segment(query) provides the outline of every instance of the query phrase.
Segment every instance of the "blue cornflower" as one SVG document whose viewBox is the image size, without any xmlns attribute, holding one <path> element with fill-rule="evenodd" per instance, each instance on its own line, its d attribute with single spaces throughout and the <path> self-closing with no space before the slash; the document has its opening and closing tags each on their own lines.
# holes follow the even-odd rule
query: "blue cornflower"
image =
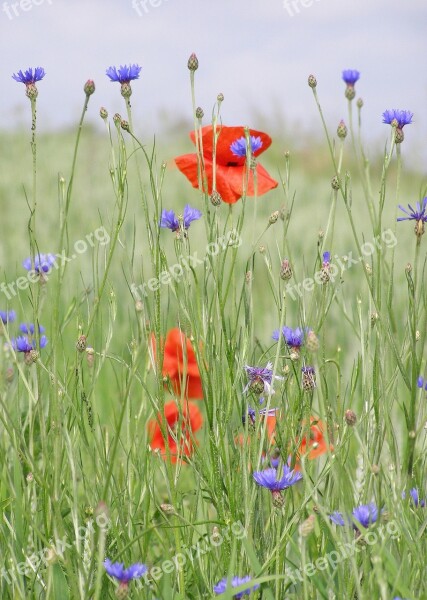
<svg viewBox="0 0 427 600">
<path fill-rule="evenodd" d="M 242 417 L 242 423 L 244 427 L 246 422 L 246 416 L 250 426 L 255 427 L 256 421 L 257 411 L 250 406 L 248 406 L 247 411 L 247 415 L 243 414 Z M 273 408 L 268 410 L 264 409 L 259 410 L 258 413 L 261 416 L 275 416 L 279 408 Z"/>
<path fill-rule="evenodd" d="M 45 70 L 41 67 L 36 67 L 33 74 L 33 68 L 30 68 L 24 72 L 21 69 L 17 74 L 13 74 L 12 77 L 15 81 L 23 83 L 28 86 L 42 80 L 45 75 Z"/>
<path fill-rule="evenodd" d="M 353 522 L 355 521 L 363 527 L 366 528 L 377 521 L 378 517 L 378 509 L 374 503 L 368 503 L 370 504 L 357 506 L 352 512 L 352 518 L 347 516 L 345 520 L 342 513 L 336 511 L 330 515 L 330 518 L 333 523 L 340 526 L 348 525 L 352 525 L 356 531 L 360 528 Z"/>
<path fill-rule="evenodd" d="M 225 577 L 220 581 L 213 587 L 213 591 L 218 595 L 222 594 L 227 591 L 231 587 L 227 586 L 228 579 Z M 249 575 L 242 578 L 236 576 L 232 578 L 229 582 L 232 588 L 236 588 L 241 586 L 251 581 L 251 577 Z M 233 598 L 241 598 L 245 595 L 250 595 L 251 592 L 254 591 L 260 587 L 259 584 L 255 584 L 255 585 L 233 595 Z"/>
<path fill-rule="evenodd" d="M 13 348 L 16 352 L 20 352 L 27 353 L 35 349 L 36 349 L 36 341 L 27 335 L 23 335 L 16 338 L 11 339 L 11 343 Z M 46 336 L 42 335 L 39 340 L 39 345 L 40 349 L 44 348 L 48 342 Z"/>
<path fill-rule="evenodd" d="M 140 578 L 146 573 L 148 569 L 146 565 L 140 563 L 136 563 L 132 565 L 125 569 L 123 563 L 113 563 L 107 558 L 103 563 L 107 573 L 111 576 L 117 579 L 122 584 L 127 584 L 130 580 Z"/>
<path fill-rule="evenodd" d="M 174 232 L 179 230 L 180 226 L 180 218 L 176 216 L 173 210 L 168 211 L 164 209 L 162 212 L 161 218 L 159 224 L 160 227 L 167 228 Z M 182 222 L 184 230 L 188 230 L 192 222 L 201 218 L 202 214 L 198 209 L 192 208 L 188 203 L 184 208 L 182 218 Z"/>
<path fill-rule="evenodd" d="M 241 137 L 233 142 L 230 146 L 230 150 L 235 156 L 242 157 L 246 157 L 247 145 L 247 141 L 245 137 Z M 251 153 L 254 154 L 262 147 L 263 143 L 260 136 L 256 137 L 254 136 L 250 136 Z"/>
<path fill-rule="evenodd" d="M 424 388 L 427 392 L 427 379 L 426 381 L 423 377 L 419 376 L 417 382 L 417 387 L 421 389 L 424 387 Z"/>
<path fill-rule="evenodd" d="M 49 272 L 56 261 L 56 257 L 52 254 L 39 254 L 34 257 L 34 271 L 40 274 Z M 33 258 L 29 257 L 24 260 L 22 264 L 25 269 L 29 271 L 32 270 L 32 259 Z"/>
<path fill-rule="evenodd" d="M 128 83 L 133 80 L 138 79 L 142 67 L 136 64 L 120 66 L 118 69 L 115 67 L 110 67 L 106 70 L 106 74 L 112 82 L 118 82 L 122 84 L 124 83 Z"/>
<path fill-rule="evenodd" d="M 0 311 L 0 318 L 3 323 L 4 324 L 13 322 L 16 318 L 16 314 L 14 310 L 9 310 L 11 311 Z"/>
<path fill-rule="evenodd" d="M 298 327 L 295 329 L 286 326 L 282 328 L 282 334 L 288 347 L 294 350 L 299 350 L 304 342 L 304 330 Z M 272 338 L 277 341 L 279 340 L 279 330 L 275 330 L 273 333 Z M 308 329 L 305 330 L 308 332 Z"/>
<path fill-rule="evenodd" d="M 404 217 L 398 217 L 396 221 L 413 220 L 417 221 L 427 222 L 427 197 L 425 197 L 420 205 L 419 201 L 416 204 L 416 210 L 410 205 L 408 203 L 409 213 L 403 206 L 399 205 L 399 208 L 408 216 Z"/>
<path fill-rule="evenodd" d="M 418 507 L 425 508 L 427 499 L 422 499 L 420 500 L 419 496 L 419 492 L 417 488 L 412 488 L 409 493 L 415 506 Z M 406 497 L 406 493 L 404 490 L 402 493 L 402 498 L 405 499 Z"/>
<path fill-rule="evenodd" d="M 29 324 L 22 323 L 19 327 L 20 331 L 26 334 L 34 335 L 35 329 L 35 327 L 33 323 L 29 323 Z M 40 333 L 44 333 L 45 329 L 43 326 L 39 325 L 39 331 Z"/>
<path fill-rule="evenodd" d="M 277 492 L 288 488 L 295 484 L 302 479 L 302 474 L 290 469 L 289 465 L 283 465 L 283 476 L 279 479 L 277 479 L 278 474 L 280 474 L 276 468 L 270 468 L 262 471 L 254 472 L 253 476 L 257 484 L 268 489 L 273 492 Z"/>
<path fill-rule="evenodd" d="M 266 367 L 252 367 L 247 365 L 244 367 L 249 377 L 249 381 L 243 391 L 244 394 L 249 388 L 256 393 L 261 394 L 263 393 L 273 395 L 274 391 L 271 386 L 273 377 L 272 363 L 268 361 Z M 276 375 L 275 374 L 274 379 L 283 380 L 283 377 Z"/>
<path fill-rule="evenodd" d="M 347 69 L 349 70 L 343 70 L 342 74 L 342 78 L 347 85 L 348 86 L 353 86 L 357 82 L 360 77 L 360 72 L 357 70 Z"/>
<path fill-rule="evenodd" d="M 328 265 L 329 265 L 331 257 L 331 255 L 329 251 L 327 251 L 323 253 L 323 266 Z"/>
<path fill-rule="evenodd" d="M 413 123 L 412 122 L 413 113 L 408 110 L 390 109 L 392 110 L 386 110 L 383 114 L 383 123 L 388 124 L 392 124 L 395 120 L 397 123 L 397 128 L 402 129 L 405 125 Z"/>
</svg>

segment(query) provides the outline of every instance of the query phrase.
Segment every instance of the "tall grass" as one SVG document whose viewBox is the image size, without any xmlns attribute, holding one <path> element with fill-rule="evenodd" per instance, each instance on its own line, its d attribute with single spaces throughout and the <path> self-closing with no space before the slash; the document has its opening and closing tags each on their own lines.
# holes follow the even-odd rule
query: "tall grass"
<svg viewBox="0 0 427 600">
<path fill-rule="evenodd" d="M 44 325 L 49 345 L 25 359 L 9 345 L 19 330 L 15 321 L 4 326 L 1 371 L 0 504 L 1 598 L 104 599 L 127 593 L 129 598 L 194 599 L 215 597 L 213 586 L 223 579 L 251 575 L 251 583 L 223 593 L 224 600 L 250 587 L 259 586 L 251 596 L 270 600 L 427 598 L 424 574 L 426 557 L 425 508 L 415 505 L 408 491 L 416 486 L 422 500 L 426 495 L 426 393 L 416 383 L 425 372 L 426 304 L 424 239 L 415 235 L 410 221 L 396 224 L 397 204 L 414 203 L 425 195 L 423 178 L 406 170 L 404 144 L 396 144 L 391 127 L 382 162 L 369 163 L 369 150 L 363 146 L 363 109 L 354 114 L 349 101 L 348 136 L 343 140 L 323 118 L 315 88 L 314 107 L 320 109 L 319 129 L 324 128 L 325 146 L 309 159 L 278 140 L 264 162 L 280 185 L 265 196 L 212 206 L 209 195 L 193 189 L 171 165 L 174 155 L 192 150 L 186 137 L 173 149 L 168 140 L 152 143 L 133 121 L 129 97 L 125 100 L 126 123 L 106 117 L 104 137 L 85 130 L 84 117 L 93 100 L 87 94 L 75 140 L 67 133 L 48 138 L 32 130 L 31 153 L 23 136 L 10 136 L 3 145 L 0 187 L 4 207 L 1 263 L 5 284 L 25 275 L 21 261 L 40 252 L 61 255 L 48 275 L 9 296 L 1 290 L 2 308 L 17 311 L 19 321 Z M 184 381 L 191 368 L 188 347 L 194 352 L 203 387 L 203 400 L 189 400 L 165 373 L 164 345 L 168 330 L 178 326 L 189 341 L 182 365 Z M 284 506 L 275 508 L 271 492 L 256 485 L 252 473 L 270 467 L 271 456 L 302 470 L 303 480 L 283 492 Z M 169 446 L 163 455 L 150 447 L 152 421 L 184 451 L 182 425 L 191 403 L 203 413 L 203 427 L 191 436 L 191 449 L 174 460 Z M 378 521 L 361 532 L 350 525 L 335 526 L 329 515 L 339 510 L 345 518 L 356 506 L 372 502 L 379 508 Z M 158 226 L 163 209 L 174 209 L 179 215 L 187 202 L 201 210 L 204 216 L 178 235 Z M 147 564 L 148 575 L 119 589 L 102 564 L 107 557 L 114 562 Z M 271 361 L 275 393 L 266 393 L 263 405 L 248 383 L 245 365 L 263 367 Z M 282 337 L 275 343 L 271 334 L 284 326 L 308 328 L 316 335 L 304 344 L 299 355 L 291 354 Z M 301 442 L 312 435 L 309 418 L 323 421 L 323 454 L 315 458 L 301 452 Z M 177 427 L 169 432 L 163 410 L 173 398 L 181 416 Z M 274 439 L 258 409 L 277 409 Z M 305 390 L 302 366 L 314 366 L 316 382 Z M 220 130 L 224 104 L 219 100 L 213 111 L 213 124 Z M 294 274 L 288 281 L 280 278 L 282 260 L 288 258 Z M 191 71 L 192 110 L 195 115 L 198 82 Z M 177 265 L 183 266 L 179 277 L 161 277 Z M 207 122 L 195 118 L 196 135 Z M 258 412 L 253 422 L 248 416 L 249 406 Z M 326 251 L 331 253 L 330 265 L 323 263 Z M 312 453 L 318 442 L 307 443 Z M 358 417 L 352 424 L 349 409 Z"/>
</svg>

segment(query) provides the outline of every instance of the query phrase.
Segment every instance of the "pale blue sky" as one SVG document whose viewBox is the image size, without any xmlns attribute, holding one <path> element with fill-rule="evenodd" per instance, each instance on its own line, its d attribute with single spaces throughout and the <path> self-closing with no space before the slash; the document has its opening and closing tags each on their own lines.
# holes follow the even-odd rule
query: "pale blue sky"
<svg viewBox="0 0 427 600">
<path fill-rule="evenodd" d="M 21 4 L 0 0 L 0 30 L 2 50 L 0 54 L 0 127 L 29 122 L 29 104 L 22 87 L 11 79 L 12 73 L 30 66 L 44 66 L 47 76 L 39 85 L 39 125 L 41 129 L 76 123 L 83 100 L 82 86 L 87 78 L 94 78 L 97 90 L 90 103 L 88 119 L 99 123 L 98 108 L 103 105 L 112 113 L 125 111 L 118 84 L 109 83 L 104 70 L 111 65 L 138 63 L 142 66 L 141 79 L 133 83 L 133 108 L 138 129 L 149 138 L 162 131 L 162 123 L 191 119 L 191 103 L 187 62 L 189 54 L 195 51 L 201 65 L 197 73 L 197 103 L 209 114 L 218 92 L 224 92 L 223 119 L 225 124 L 258 125 L 254 110 L 272 122 L 277 112 L 288 122 L 300 122 L 321 132 L 311 92 L 306 83 L 309 72 L 317 75 L 319 95 L 329 122 L 333 128 L 348 113 L 340 71 L 346 67 L 362 71 L 356 94 L 365 100 L 364 118 L 366 136 L 385 143 L 388 131 L 381 121 L 381 113 L 388 108 L 409 109 L 415 113 L 414 124 L 406 128 L 405 153 L 412 158 L 426 157 L 424 142 L 427 137 L 427 72 L 425 68 L 427 5 L 424 0 L 289 0 L 287 9 L 282 0 L 135 0 L 138 10 L 127 0 L 21 0 Z"/>
</svg>

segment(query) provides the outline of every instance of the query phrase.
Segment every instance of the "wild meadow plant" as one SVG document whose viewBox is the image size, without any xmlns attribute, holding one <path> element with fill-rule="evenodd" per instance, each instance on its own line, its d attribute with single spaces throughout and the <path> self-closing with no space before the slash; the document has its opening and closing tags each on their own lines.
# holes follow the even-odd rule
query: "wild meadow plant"
<svg viewBox="0 0 427 600">
<path fill-rule="evenodd" d="M 46 76 L 41 66 L 12 76 L 25 86 L 31 105 L 31 184 L 17 217 L 27 227 L 29 251 L 14 260 L 22 266 L 1 286 L 1 429 L 1 598 L 104 599 L 108 598 L 183 599 L 252 597 L 270 600 L 427 598 L 425 579 L 426 545 L 426 308 L 424 230 L 427 219 L 426 190 L 414 198 L 403 191 L 403 127 L 412 123 L 412 112 L 386 109 L 382 120 L 391 127 L 380 171 L 372 169 L 362 138 L 362 100 L 356 100 L 357 118 L 352 114 L 358 70 L 343 71 L 349 115 L 333 135 L 324 118 L 313 74 L 308 79 L 324 130 L 329 155 L 328 180 L 300 196 L 294 185 L 290 151 L 281 156 L 275 179 L 257 159 L 272 146 L 272 137 L 254 128 L 222 125 L 223 94 L 218 95 L 209 124 L 203 124 L 204 110 L 196 105 L 196 54 L 188 60 L 194 129 L 189 133 L 196 150 L 174 158 L 175 174 L 133 123 L 130 96 L 142 70 L 138 64 L 107 68 L 106 74 L 125 98 L 126 119 L 101 107 L 109 156 L 104 167 L 111 189 L 101 207 L 91 213 L 86 186 L 78 187 L 84 118 L 96 85 L 89 79 L 68 176 L 59 175 L 56 214 L 50 237 L 43 236 L 45 218 L 53 210 L 39 194 L 37 85 Z M 317 203 L 324 202 L 322 228 L 316 238 L 308 234 Z"/>
</svg>

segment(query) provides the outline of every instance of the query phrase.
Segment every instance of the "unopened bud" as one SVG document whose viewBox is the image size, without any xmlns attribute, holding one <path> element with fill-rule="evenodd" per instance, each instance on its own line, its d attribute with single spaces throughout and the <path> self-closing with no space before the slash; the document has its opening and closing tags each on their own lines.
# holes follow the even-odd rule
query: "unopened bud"
<svg viewBox="0 0 427 600">
<path fill-rule="evenodd" d="M 87 347 L 86 350 L 86 359 L 89 367 L 93 367 L 94 362 L 95 358 L 95 352 L 93 348 L 91 347 Z"/>
<path fill-rule="evenodd" d="M 217 99 L 218 103 L 222 103 L 224 101 L 224 97 L 223 93 L 219 93 L 217 96 Z"/>
<path fill-rule="evenodd" d="M 345 139 L 347 135 L 347 128 L 343 120 L 341 120 L 337 128 L 337 134 L 340 139 Z"/>
<path fill-rule="evenodd" d="M 121 120 L 121 115 L 118 113 L 116 113 L 113 117 L 113 121 L 116 126 L 119 127 L 122 119 Z"/>
<path fill-rule="evenodd" d="M 265 254 L 266 249 L 264 245 L 260 245 L 262 246 L 259 246 L 259 250 L 260 254 Z"/>
<path fill-rule="evenodd" d="M 279 211 L 274 211 L 269 217 L 269 221 L 268 219 L 269 225 L 276 223 L 279 217 Z"/>
<path fill-rule="evenodd" d="M 215 189 L 210 196 L 210 201 L 213 206 L 219 206 L 222 202 L 222 198 L 220 194 Z"/>
<path fill-rule="evenodd" d="M 419 341 L 420 339 L 420 332 L 418 329 L 415 333 L 415 337 L 416 341 Z"/>
<path fill-rule="evenodd" d="M 197 70 L 199 65 L 199 62 L 197 57 L 195 53 L 192 53 L 189 58 L 188 61 L 187 65 L 189 70 L 193 72 Z"/>
<path fill-rule="evenodd" d="M 25 364 L 30 365 L 34 363 L 38 360 L 39 356 L 39 353 L 35 350 L 33 349 L 28 352 L 25 352 L 25 354 L 24 358 Z"/>
<path fill-rule="evenodd" d="M 374 464 L 371 468 L 371 472 L 375 475 L 378 475 L 380 472 L 380 467 L 378 465 Z"/>
<path fill-rule="evenodd" d="M 106 120 L 108 117 L 108 112 L 106 108 L 102 107 L 100 109 L 100 115 L 102 119 Z"/>
<path fill-rule="evenodd" d="M 351 427 L 352 427 L 356 424 L 357 420 L 357 416 L 353 410 L 349 409 L 345 411 L 345 416 L 344 416 L 346 424 Z"/>
<path fill-rule="evenodd" d="M 204 115 L 204 112 L 202 108 L 201 107 L 197 107 L 195 113 L 196 118 L 198 119 L 202 119 Z"/>
<path fill-rule="evenodd" d="M 93 94 L 95 90 L 95 84 L 93 80 L 89 79 L 85 84 L 84 87 L 84 91 L 87 96 L 89 96 Z"/>
<path fill-rule="evenodd" d="M 138 312 L 142 312 L 144 308 L 144 305 L 142 301 L 140 300 L 139 300 L 135 302 L 135 310 Z"/>
<path fill-rule="evenodd" d="M 86 350 L 87 341 L 87 337 L 84 335 L 80 335 L 77 341 L 76 346 L 77 351 L 82 352 Z"/>
<path fill-rule="evenodd" d="M 308 84 L 311 89 L 316 88 L 317 84 L 317 80 L 315 76 L 311 74 L 310 74 L 308 78 Z"/>
<path fill-rule="evenodd" d="M 312 352 L 316 352 L 319 348 L 319 342 L 318 338 L 314 332 L 310 330 L 307 335 L 306 340 L 306 347 L 308 351 Z"/>
<path fill-rule="evenodd" d="M 168 503 L 163 503 L 160 505 L 160 509 L 166 514 L 175 514 L 176 512 L 174 506 Z"/>
<path fill-rule="evenodd" d="M 316 386 L 316 380 L 315 371 L 314 367 L 310 366 L 302 367 L 302 384 L 303 390 L 309 392 L 313 390 Z"/>
<path fill-rule="evenodd" d="M 308 517 L 300 526 L 299 530 L 302 537 L 308 537 L 314 530 L 315 526 L 316 516 L 313 514 Z"/>
<path fill-rule="evenodd" d="M 281 279 L 286 280 L 284 281 L 288 280 L 292 277 L 293 273 L 292 268 L 290 264 L 288 259 L 284 259 L 281 264 L 280 275 Z"/>
<path fill-rule="evenodd" d="M 129 131 L 129 122 L 125 120 L 121 120 L 120 125 L 123 130 L 128 131 Z"/>
<path fill-rule="evenodd" d="M 360 110 L 363 107 L 364 103 L 364 102 L 362 98 L 358 98 L 357 102 L 357 106 Z"/>
<path fill-rule="evenodd" d="M 412 265 L 409 263 L 407 263 L 405 269 L 406 273 L 411 273 L 412 269 Z"/>
<path fill-rule="evenodd" d="M 331 181 L 331 183 L 332 189 L 337 190 L 341 189 L 340 188 L 340 182 L 338 177 L 336 176 L 334 176 Z"/>
</svg>

